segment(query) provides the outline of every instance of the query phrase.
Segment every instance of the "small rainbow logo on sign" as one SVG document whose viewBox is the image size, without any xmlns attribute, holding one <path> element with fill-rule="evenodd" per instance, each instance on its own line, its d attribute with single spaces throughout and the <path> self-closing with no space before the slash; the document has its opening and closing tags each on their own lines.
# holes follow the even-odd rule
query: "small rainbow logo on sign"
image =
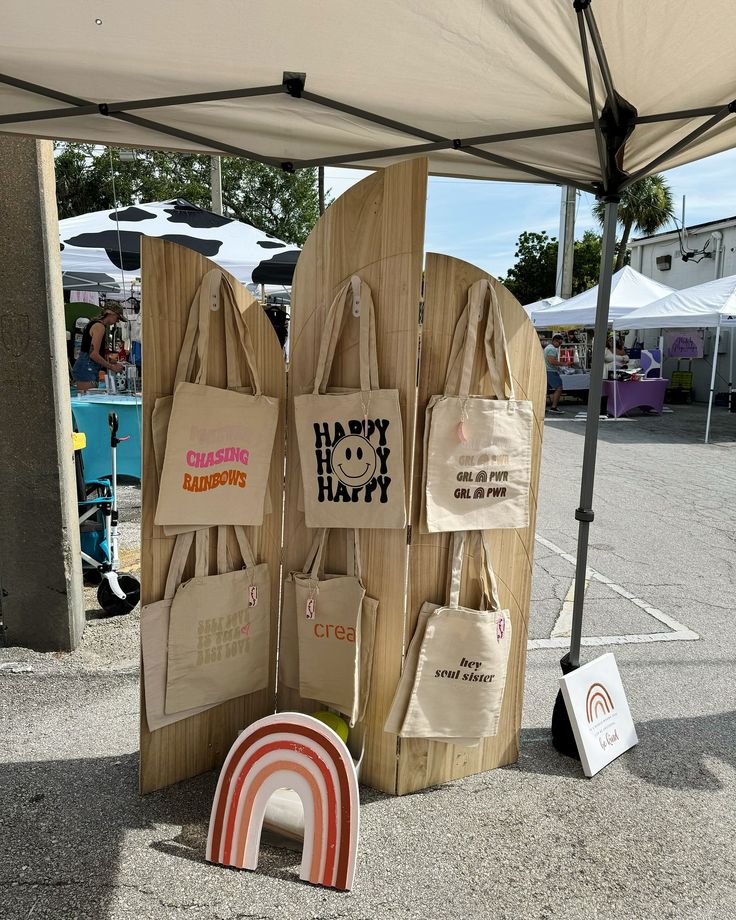
<svg viewBox="0 0 736 920">
<path fill-rule="evenodd" d="M 614 710 L 613 702 L 609 693 L 605 686 L 600 683 L 593 683 L 588 690 L 586 700 L 586 714 L 588 723 L 593 723 Z"/>
</svg>

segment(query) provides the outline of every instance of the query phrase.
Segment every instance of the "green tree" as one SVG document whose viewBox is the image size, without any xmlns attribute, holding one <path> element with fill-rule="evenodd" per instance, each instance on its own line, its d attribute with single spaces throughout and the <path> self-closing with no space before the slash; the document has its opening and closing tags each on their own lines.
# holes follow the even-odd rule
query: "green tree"
<svg viewBox="0 0 736 920">
<path fill-rule="evenodd" d="M 531 303 L 554 294 L 556 283 L 558 240 L 544 232 L 524 232 L 519 237 L 515 253 L 516 262 L 509 270 L 503 282 L 522 304 Z M 601 238 L 593 230 L 588 230 L 574 244 L 573 271 L 573 294 L 581 293 L 597 283 L 599 274 L 601 250 Z"/>
<path fill-rule="evenodd" d="M 525 231 L 519 236 L 515 252 L 515 263 L 509 270 L 503 282 L 506 286 L 522 304 L 527 304 L 551 295 L 555 290 L 557 253 L 557 238 L 550 238 L 546 232 L 535 232 Z"/>
<path fill-rule="evenodd" d="M 645 235 L 654 234 L 667 224 L 674 216 L 673 202 L 671 189 L 661 173 L 638 180 L 630 186 L 622 193 L 618 211 L 618 221 L 622 228 L 622 235 L 617 247 L 615 270 L 621 269 L 628 259 L 628 243 L 633 228 Z M 602 226 L 605 206 L 600 201 L 594 208 L 594 213 Z"/>
<path fill-rule="evenodd" d="M 59 217 L 63 218 L 113 207 L 181 197 L 200 207 L 211 208 L 210 159 L 208 155 L 191 155 L 149 150 L 135 150 L 133 159 L 121 159 L 119 150 L 112 148 L 99 148 L 92 144 L 58 144 L 55 161 Z M 223 157 L 221 164 L 224 211 L 226 215 L 253 225 L 290 243 L 302 245 L 319 215 L 319 201 L 316 169 L 301 170 L 293 174 L 255 162 L 235 157 Z"/>
</svg>

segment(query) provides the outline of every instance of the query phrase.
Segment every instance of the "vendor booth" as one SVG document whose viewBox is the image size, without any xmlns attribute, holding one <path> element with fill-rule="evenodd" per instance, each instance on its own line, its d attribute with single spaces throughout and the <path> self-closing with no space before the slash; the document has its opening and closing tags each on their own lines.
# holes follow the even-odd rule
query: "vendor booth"
<svg viewBox="0 0 736 920">
<path fill-rule="evenodd" d="M 59 221 L 62 269 L 67 277 L 104 275 L 113 280 L 129 282 L 141 272 L 140 240 L 142 235 L 166 239 L 180 244 L 212 259 L 245 285 L 290 285 L 299 253 L 298 247 L 284 242 L 245 223 L 207 211 L 180 198 L 110 210 L 94 212 Z M 89 289 L 89 285 L 70 283 L 72 290 Z M 103 283 L 94 289 L 107 290 Z"/>
<path fill-rule="evenodd" d="M 736 276 L 728 276 L 682 290 L 675 291 L 614 321 L 614 328 L 645 329 L 694 329 L 711 328 L 715 329 L 712 357 L 712 364 L 705 437 L 705 443 L 709 442 L 711 418 L 715 388 L 720 338 L 722 329 L 729 330 L 729 397 L 732 389 L 734 352 L 734 334 L 736 330 Z"/>
<path fill-rule="evenodd" d="M 589 405 L 600 402 L 620 192 L 641 177 L 735 146 L 733 32 L 736 13 L 728 0 L 712 0 L 706 17 L 664 0 L 638 0 L 412 5 L 378 0 L 346 10 L 338 1 L 253 6 L 245 22 L 240 5 L 216 3 L 207 17 L 196 0 L 179 0 L 174 20 L 142 0 L 98 11 L 47 3 L 42 8 L 11 0 L 1 40 L 0 117 L 3 131 L 245 156 L 289 171 L 335 164 L 388 168 L 363 181 L 342 210 L 336 201 L 316 225 L 296 274 L 294 308 L 300 323 L 288 414 L 286 512 L 297 634 L 327 632 L 340 642 L 349 635 L 345 624 L 315 622 L 324 585 L 335 572 L 359 602 L 332 608 L 353 611 L 370 637 L 371 601 L 379 602 L 372 658 L 377 681 L 366 710 L 362 770 L 367 783 L 396 793 L 509 763 L 517 756 L 523 683 L 523 633 L 528 616 L 543 375 L 534 330 L 508 291 L 471 265 L 428 255 L 422 282 L 426 174 L 570 185 L 605 202 L 600 284 L 584 321 L 547 314 L 553 325 L 595 322 Z M 273 578 L 281 553 L 279 528 L 284 466 L 272 463 L 263 524 L 227 519 L 208 518 L 218 534 L 191 537 L 196 498 L 247 480 L 199 468 L 218 463 L 212 430 L 192 425 L 186 411 L 177 426 L 171 394 L 215 386 L 232 403 L 252 366 L 250 398 L 287 402 L 280 350 L 243 292 L 193 252 L 194 268 L 169 240 L 143 239 L 144 293 L 162 309 L 144 311 L 151 399 L 144 407 L 144 541 L 142 597 L 162 628 L 178 600 L 189 547 L 194 544 L 196 582 L 247 577 L 249 605 L 221 624 L 215 615 L 202 624 L 202 642 L 169 641 L 171 679 L 162 653 L 158 659 L 159 716 L 187 713 L 180 723 L 151 730 L 143 711 L 141 742 L 142 787 L 157 788 L 227 761 L 218 790 L 231 794 L 235 760 L 248 764 L 250 736 L 239 745 L 237 733 L 273 707 L 278 610 L 264 599 L 279 596 Z M 226 311 L 217 307 L 219 361 L 197 375 L 189 365 L 198 326 L 191 299 L 214 277 L 236 311 L 227 313 L 239 337 L 238 315 L 252 321 L 254 342 L 233 365 L 223 335 Z M 599 415 L 587 412 L 571 646 L 562 668 L 578 669 Z M 210 682 L 182 679 L 182 661 L 203 667 L 246 647 L 250 630 L 262 645 L 255 688 L 214 703 Z M 436 620 L 443 610 L 458 611 L 461 592 L 469 619 L 496 627 L 491 643 L 439 662 L 443 647 Z M 352 526 L 361 531 L 325 550 L 325 507 L 364 500 L 368 483 L 394 492 Z M 508 452 L 488 451 L 462 407 L 473 386 L 478 398 L 508 409 Z M 513 525 L 480 524 L 471 544 L 449 525 L 487 499 L 513 498 Z M 461 705 L 457 689 L 492 682 L 484 667 L 511 646 L 502 700 L 490 693 L 483 707 Z M 435 422 L 455 480 L 440 509 L 423 506 L 440 451 L 429 449 Z M 181 475 L 165 508 L 157 503 L 154 401 L 162 459 Z M 311 457 L 306 433 L 292 430 L 296 399 L 313 408 Z M 353 399 L 345 422 L 317 414 L 323 399 Z M 305 686 L 280 699 L 280 706 L 311 708 L 315 696 Z M 227 799 L 233 824 L 253 800 L 245 798 Z M 474 380 L 473 356 L 483 340 L 488 364 Z M 350 649 L 353 674 L 366 674 L 361 647 Z M 192 67 L 205 47 L 219 50 L 207 67 Z M 349 693 L 352 713 L 361 709 L 359 680 Z M 463 587 L 466 560 L 476 573 L 471 592 Z M 248 523 L 247 534 L 221 534 L 218 528 Z M 205 451 L 185 444 L 185 435 L 214 444 Z M 408 484 L 404 519 L 395 484 Z M 296 454 L 314 475 L 299 482 Z M 683 63 L 709 61 L 682 79 Z M 331 675 L 309 659 L 309 677 Z M 283 413 L 274 443 L 283 450 Z M 197 606 L 188 606 L 186 623 L 196 623 Z M 340 338 L 342 318 L 352 325 L 349 337 Z"/>
<path fill-rule="evenodd" d="M 645 276 L 628 266 L 625 266 L 612 276 L 611 285 L 609 322 L 629 316 L 632 311 L 668 294 L 672 289 Z M 659 384 L 653 385 L 643 374 L 641 380 L 615 380 L 618 367 L 614 356 L 611 380 L 604 379 L 602 393 L 607 398 L 608 412 L 616 419 L 634 407 L 645 407 L 661 413 L 666 387 Z M 559 304 L 539 307 L 530 314 L 536 328 L 550 330 L 565 327 L 587 330 L 595 325 L 598 285 Z M 579 390 L 590 383 L 589 365 L 586 359 L 592 347 L 587 331 L 582 331 L 583 344 L 577 351 L 579 362 L 568 368 L 561 368 L 563 391 Z M 626 328 L 636 328 L 628 322 Z"/>
</svg>

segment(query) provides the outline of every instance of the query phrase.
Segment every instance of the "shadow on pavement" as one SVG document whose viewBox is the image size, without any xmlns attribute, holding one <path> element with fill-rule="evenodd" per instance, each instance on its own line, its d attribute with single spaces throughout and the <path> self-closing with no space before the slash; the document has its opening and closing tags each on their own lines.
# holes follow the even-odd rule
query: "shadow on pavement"
<svg viewBox="0 0 736 920">
<path fill-rule="evenodd" d="M 720 761 L 736 771 L 736 711 L 722 714 L 687 718 L 642 721 L 636 724 L 639 744 L 624 754 L 621 762 L 626 770 L 645 782 L 657 787 L 678 790 L 716 791 L 725 787 L 707 761 Z M 527 729 L 521 731 L 521 755 L 518 763 L 505 769 L 544 775 L 556 775 L 567 778 L 583 777 L 582 768 L 578 761 L 559 754 L 553 747 L 549 733 L 538 729 Z"/>
</svg>

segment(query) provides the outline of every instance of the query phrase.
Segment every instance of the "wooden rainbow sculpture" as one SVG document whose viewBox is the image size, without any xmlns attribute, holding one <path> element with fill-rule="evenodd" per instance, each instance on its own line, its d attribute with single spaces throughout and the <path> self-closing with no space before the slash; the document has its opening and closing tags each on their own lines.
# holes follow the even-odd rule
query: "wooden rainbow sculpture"
<svg viewBox="0 0 736 920">
<path fill-rule="evenodd" d="M 212 807 L 206 855 L 208 861 L 228 866 L 252 870 L 257 868 L 261 834 L 266 807 L 271 796 L 277 789 L 288 788 L 299 794 L 304 810 L 304 840 L 299 878 L 311 883 L 344 890 L 350 890 L 354 879 L 359 831 L 359 800 L 357 776 L 352 758 L 345 744 L 333 730 L 318 720 L 300 713 L 278 713 L 259 720 L 241 733 L 230 750 L 221 771 Z"/>
</svg>

